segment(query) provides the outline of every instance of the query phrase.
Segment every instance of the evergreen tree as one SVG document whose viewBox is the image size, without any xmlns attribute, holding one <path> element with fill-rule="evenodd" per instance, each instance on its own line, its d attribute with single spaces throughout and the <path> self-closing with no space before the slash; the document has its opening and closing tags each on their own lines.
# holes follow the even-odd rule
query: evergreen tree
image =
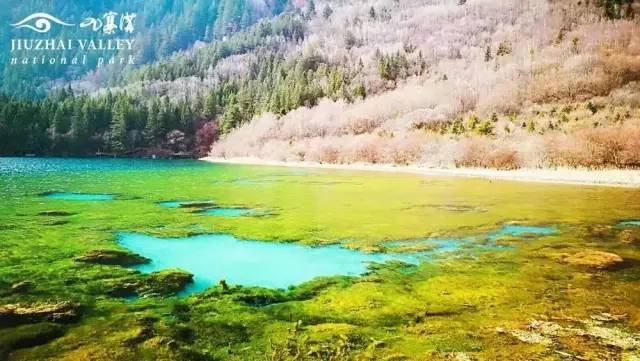
<svg viewBox="0 0 640 361">
<path fill-rule="evenodd" d="M 223 115 L 221 125 L 222 134 L 226 134 L 239 125 L 242 121 L 242 114 L 240 106 L 237 102 L 234 97 L 226 109 Z"/>
<path fill-rule="evenodd" d="M 85 148 L 89 132 L 88 125 L 89 121 L 86 106 L 79 101 L 77 101 L 74 106 L 74 108 L 71 123 L 71 134 L 73 145 L 77 152 L 81 152 Z"/>
<path fill-rule="evenodd" d="M 145 139 L 148 144 L 155 144 L 161 135 L 161 130 L 159 122 L 160 105 L 157 98 L 154 98 L 149 107 L 147 114 L 147 119 L 145 128 L 144 133 Z"/>
<path fill-rule="evenodd" d="M 187 101 L 182 101 L 179 106 L 180 118 L 179 116 L 180 129 L 186 134 L 192 134 L 193 132 L 192 126 L 193 116 L 191 109 Z"/>
<path fill-rule="evenodd" d="M 204 103 L 204 107 L 203 111 L 206 118 L 210 120 L 214 119 L 217 114 L 217 95 L 215 90 L 209 92 L 205 98 Z"/>
<path fill-rule="evenodd" d="M 119 100 L 116 104 L 114 108 L 113 116 L 110 127 L 110 148 L 112 152 L 123 153 L 127 148 L 127 106 L 123 100 Z"/>
</svg>

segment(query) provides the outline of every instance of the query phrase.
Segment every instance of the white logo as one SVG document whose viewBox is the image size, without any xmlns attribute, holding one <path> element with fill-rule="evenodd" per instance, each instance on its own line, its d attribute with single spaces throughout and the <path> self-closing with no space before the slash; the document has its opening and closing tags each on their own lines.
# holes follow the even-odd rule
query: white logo
<svg viewBox="0 0 640 361">
<path fill-rule="evenodd" d="M 104 21 L 99 17 L 95 18 L 91 17 L 84 18 L 80 24 L 80 28 L 89 28 L 95 32 L 102 30 L 105 34 L 110 35 L 115 34 L 117 30 L 127 33 L 134 33 L 134 19 L 138 16 L 134 13 L 126 13 L 120 14 L 110 11 L 103 15 Z M 52 22 L 64 26 L 75 26 L 75 24 L 67 23 L 49 14 L 43 12 L 39 12 L 30 15 L 21 21 L 11 25 L 15 28 L 26 28 L 41 33 L 46 33 L 51 30 Z M 118 24 L 115 22 L 118 15 L 120 15 Z M 33 25 L 28 23 L 34 20 Z"/>
<path fill-rule="evenodd" d="M 66 23 L 59 19 L 49 14 L 40 12 L 41 13 L 35 13 L 30 15 L 21 21 L 17 23 L 11 25 L 16 28 L 27 28 L 40 33 L 45 33 L 50 31 L 51 27 L 51 22 L 53 22 L 63 26 L 73 26 L 73 24 Z M 34 19 L 36 19 L 32 25 L 27 23 Z"/>
</svg>

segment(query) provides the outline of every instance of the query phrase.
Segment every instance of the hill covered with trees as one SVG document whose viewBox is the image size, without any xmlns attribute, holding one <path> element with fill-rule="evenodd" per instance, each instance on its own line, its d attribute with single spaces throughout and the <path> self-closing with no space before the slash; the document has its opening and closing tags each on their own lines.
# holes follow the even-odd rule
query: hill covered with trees
<svg viewBox="0 0 640 361">
<path fill-rule="evenodd" d="M 177 42 L 193 46 L 175 46 L 170 55 L 154 51 L 160 59 L 134 69 L 110 69 L 86 74 L 53 91 L 45 100 L 31 101 L 5 96 L 0 105 L 0 154 L 207 154 L 210 143 L 216 141 L 211 154 L 218 157 L 259 157 L 271 159 L 339 163 L 363 162 L 444 166 L 484 166 L 504 168 L 527 166 L 571 165 L 637 167 L 640 162 L 629 134 L 637 133 L 640 71 L 637 2 L 626 0 L 572 3 L 541 0 L 492 2 L 483 0 L 451 1 L 314 1 L 269 5 L 269 14 L 283 13 L 234 27 L 213 26 L 221 37 L 191 39 Z M 198 28 L 208 35 L 212 19 Z M 595 156 L 596 149 L 617 151 Z"/>
<path fill-rule="evenodd" d="M 70 65 L 58 64 L 51 66 L 28 65 L 24 66 L 9 66 L 11 58 L 32 55 L 23 51 L 11 52 L 10 39 L 35 36 L 42 39 L 53 38 L 69 39 L 76 38 L 97 39 L 101 34 L 77 27 L 54 27 L 46 34 L 35 34 L 30 30 L 11 27 L 7 25 L 15 23 L 33 13 L 45 12 L 67 22 L 78 23 L 86 16 L 101 18 L 106 12 L 131 13 L 135 14 L 133 38 L 137 44 L 132 55 L 136 58 L 136 65 L 150 63 L 182 49 L 191 48 L 195 42 L 208 42 L 226 37 L 251 25 L 262 18 L 280 14 L 290 6 L 287 0 L 224 0 L 220 1 L 200 0 L 177 1 L 173 0 L 129 1 L 122 0 L 90 1 L 77 1 L 9 0 L 0 16 L 0 21 L 3 25 L 0 29 L 0 74 L 0 90 L 15 96 L 26 98 L 43 97 L 52 87 L 58 87 L 66 81 L 77 79 L 93 69 L 87 64 Z M 112 66 L 101 71 L 101 81 L 95 86 L 105 86 L 117 80 L 122 73 L 136 66 Z M 71 57 L 77 55 L 78 50 L 69 50 L 60 55 Z M 105 55 L 107 51 L 90 53 L 89 57 L 97 57 Z"/>
</svg>

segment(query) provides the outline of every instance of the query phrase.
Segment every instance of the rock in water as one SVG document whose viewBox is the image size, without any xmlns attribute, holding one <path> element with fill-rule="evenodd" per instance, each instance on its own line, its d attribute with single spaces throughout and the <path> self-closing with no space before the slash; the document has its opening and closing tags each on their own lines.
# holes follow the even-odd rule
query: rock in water
<svg viewBox="0 0 640 361">
<path fill-rule="evenodd" d="M 151 293 L 165 296 L 174 294 L 184 289 L 189 284 L 193 282 L 193 275 L 187 272 L 180 270 L 164 270 L 166 271 L 155 272 L 148 275 L 145 282 L 144 293 Z"/>
<path fill-rule="evenodd" d="M 76 213 L 73 213 L 65 211 L 54 210 L 50 210 L 48 211 L 44 211 L 37 213 L 42 216 L 61 217 L 74 215 Z"/>
<path fill-rule="evenodd" d="M 171 296 L 181 291 L 189 284 L 193 282 L 193 275 L 189 273 L 179 270 L 163 270 L 165 271 L 155 272 L 140 278 L 132 278 L 130 277 L 115 281 L 108 285 L 110 289 L 109 294 L 117 297 L 136 296 L 150 297 L 151 296 Z"/>
<path fill-rule="evenodd" d="M 616 254 L 607 252 L 588 250 L 569 255 L 561 255 L 559 261 L 572 265 L 585 267 L 593 269 L 606 269 L 624 262 L 623 258 Z"/>
<path fill-rule="evenodd" d="M 619 233 L 618 237 L 620 242 L 626 244 L 635 244 L 640 243 L 640 235 L 639 235 L 635 233 L 631 230 L 624 230 Z"/>
<path fill-rule="evenodd" d="M 150 263 L 150 260 L 140 255 L 124 251 L 114 250 L 93 250 L 82 256 L 76 257 L 75 261 L 79 262 L 100 264 L 107 265 L 116 265 L 127 266 Z"/>
<path fill-rule="evenodd" d="M 0 325 L 12 325 L 43 322 L 66 322 L 74 320 L 78 315 L 79 305 L 68 301 L 62 301 L 64 302 L 52 303 L 22 304 L 7 304 L 0 307 Z"/>
</svg>

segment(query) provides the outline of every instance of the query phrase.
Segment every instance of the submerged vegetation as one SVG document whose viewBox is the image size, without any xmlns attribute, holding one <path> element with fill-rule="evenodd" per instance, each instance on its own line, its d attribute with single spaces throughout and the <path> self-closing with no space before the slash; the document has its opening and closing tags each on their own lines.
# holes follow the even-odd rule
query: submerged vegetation
<svg viewBox="0 0 640 361">
<path fill-rule="evenodd" d="M 0 154 L 109 155 L 203 156 L 210 152 L 217 157 L 256 157 L 280 160 L 331 163 L 354 163 L 419 164 L 438 167 L 485 167 L 505 169 L 541 167 L 637 168 L 640 164 L 637 144 L 639 121 L 638 5 L 636 0 L 565 2 L 541 0 L 489 2 L 480 0 L 442 3 L 438 1 L 270 1 L 245 7 L 241 1 L 221 1 L 212 27 L 198 21 L 194 33 L 174 42 L 195 42 L 192 47 L 172 53 L 162 50 L 163 57 L 137 68 L 97 71 L 56 87 L 45 99 L 33 102 L 12 96 L 0 97 Z M 196 0 L 195 14 L 207 8 Z"/>
<path fill-rule="evenodd" d="M 0 361 L 41 360 L 262 360 L 266 361 L 419 360 L 640 360 L 640 193 L 637 189 L 426 177 L 402 174 L 219 165 L 186 160 L 43 158 L 0 158 Z M 42 9 L 63 17 L 120 6 L 140 11 L 138 41 L 141 66 L 126 67 L 2 70 L 0 104 L 0 155 L 84 155 L 147 157 L 244 157 L 339 164 L 361 163 L 511 169 L 534 167 L 640 168 L 640 5 L 637 0 L 556 1 L 552 0 L 242 0 L 130 1 L 112 0 L 99 5 L 49 4 Z M 0 19 L 7 21 L 42 0 L 14 4 Z M 0 29 L 0 39 L 10 38 L 7 30 Z"/>
<path fill-rule="evenodd" d="M 0 235 L 0 354 L 7 360 L 84 359 L 119 360 L 255 360 L 514 359 L 632 359 L 640 353 L 640 253 L 640 194 L 636 189 L 521 183 L 468 179 L 424 178 L 416 175 L 215 165 L 185 161 L 41 159 L 5 159 L 0 160 L 1 217 Z M 249 287 L 222 278 L 204 291 L 183 295 L 198 279 L 184 270 L 165 269 L 143 274 L 134 268 L 150 261 L 121 247 L 117 235 L 121 232 L 137 232 L 165 239 L 225 233 L 241 239 L 312 245 L 342 245 L 366 252 L 432 252 L 433 256 L 415 264 L 396 261 L 372 264 L 362 276 L 326 276 L 284 289 Z M 201 215 L 198 208 L 242 206 L 251 209 L 277 209 L 270 217 L 222 217 Z M 56 199 L 41 196 L 53 191 L 75 194 L 118 194 L 110 201 Z M 245 274 L 260 276 L 260 272 L 248 267 Z M 67 223 L 47 224 L 48 219 Z"/>
</svg>

